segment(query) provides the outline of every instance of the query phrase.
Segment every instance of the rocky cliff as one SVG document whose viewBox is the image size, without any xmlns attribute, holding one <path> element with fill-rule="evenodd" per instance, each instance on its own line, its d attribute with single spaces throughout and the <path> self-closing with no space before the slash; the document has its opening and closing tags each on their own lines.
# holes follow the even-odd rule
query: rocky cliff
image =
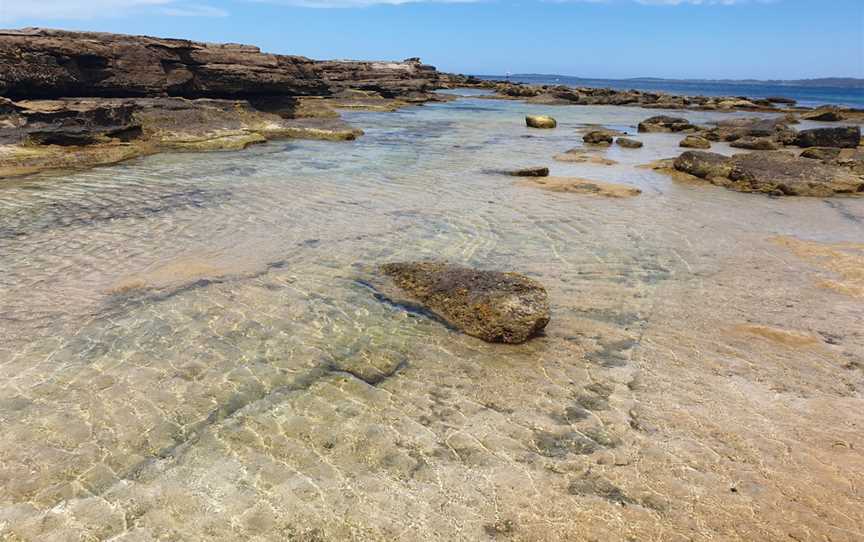
<svg viewBox="0 0 864 542">
<path fill-rule="evenodd" d="M 183 40 L 101 33 L 38 29 L 0 30 L 0 94 L 12 98 L 50 98 L 92 96 L 113 97 L 172 96 L 192 98 L 205 97 L 232 98 L 271 94 L 310 95 L 328 93 L 328 84 L 313 70 L 313 61 L 304 57 L 267 54 L 254 46 L 231 44 L 212 44 Z"/>
<path fill-rule="evenodd" d="M 401 62 L 315 61 L 304 57 L 263 53 L 258 47 L 238 44 L 217 44 L 129 35 L 30 28 L 21 30 L 0 30 L 0 96 L 16 99 L 80 97 L 143 97 L 166 96 L 192 98 L 247 98 L 261 96 L 327 96 L 349 89 L 375 92 L 385 98 L 407 97 L 415 99 L 452 81 L 454 76 L 445 75 L 414 57 Z"/>
</svg>

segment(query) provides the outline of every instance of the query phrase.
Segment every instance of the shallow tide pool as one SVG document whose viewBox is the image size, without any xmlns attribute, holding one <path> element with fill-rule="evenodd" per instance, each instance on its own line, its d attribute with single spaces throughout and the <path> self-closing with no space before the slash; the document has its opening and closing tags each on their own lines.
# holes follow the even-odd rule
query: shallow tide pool
<svg viewBox="0 0 864 542">
<path fill-rule="evenodd" d="M 600 154 L 619 163 L 611 166 L 555 162 L 551 156 L 581 144 L 580 128 L 596 123 L 635 134 L 635 124 L 659 111 L 625 107 L 554 107 L 469 97 L 390 113 L 346 113 L 346 119 L 367 133 L 355 142 L 276 141 L 240 152 L 159 155 L 91 171 L 6 181 L 0 195 L 0 540 L 641 540 L 864 540 L 864 198 L 768 198 L 670 178 L 639 165 L 678 154 L 678 134 L 639 134 L 643 149 L 608 148 Z M 376 297 L 366 281 L 380 262 L 432 259 L 527 274 L 547 286 L 553 314 L 545 335 L 522 346 L 488 345 Z M 488 171 L 548 164 L 553 174 L 636 186 L 641 196 L 615 199 L 541 191 Z M 549 112 L 560 122 L 556 130 L 528 130 L 523 115 Z M 691 111 L 678 113 L 700 124 L 731 115 Z"/>
</svg>

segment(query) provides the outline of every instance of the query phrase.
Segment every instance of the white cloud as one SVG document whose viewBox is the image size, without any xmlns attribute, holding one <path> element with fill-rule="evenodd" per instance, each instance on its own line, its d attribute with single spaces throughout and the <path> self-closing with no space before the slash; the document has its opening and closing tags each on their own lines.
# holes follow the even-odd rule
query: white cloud
<svg viewBox="0 0 864 542">
<path fill-rule="evenodd" d="M 227 16 L 227 12 L 221 9 L 199 4 L 191 4 L 175 0 L 0 0 L 0 22 L 12 22 L 30 19 L 49 20 L 84 20 L 88 19 L 123 16 L 141 13 L 155 13 L 171 16 Z"/>
<path fill-rule="evenodd" d="M 196 4 L 172 4 L 160 9 L 159 12 L 165 15 L 171 16 L 192 17 L 225 17 L 229 15 L 229 12 L 223 9 L 211 6 Z"/>
</svg>

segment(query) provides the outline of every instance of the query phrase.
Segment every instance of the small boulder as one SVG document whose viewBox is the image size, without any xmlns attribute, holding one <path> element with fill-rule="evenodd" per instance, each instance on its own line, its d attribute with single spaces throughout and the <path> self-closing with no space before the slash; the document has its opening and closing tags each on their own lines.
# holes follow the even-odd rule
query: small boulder
<svg viewBox="0 0 864 542">
<path fill-rule="evenodd" d="M 709 140 L 703 137 L 692 135 L 687 135 L 678 145 L 683 148 L 708 149 L 712 146 Z"/>
<path fill-rule="evenodd" d="M 780 145 L 773 139 L 765 137 L 760 137 L 744 136 L 730 143 L 731 148 L 732 147 L 753 150 L 776 150 L 780 149 Z"/>
<path fill-rule="evenodd" d="M 840 148 L 812 147 L 804 150 L 800 155 L 800 157 L 825 161 L 834 160 L 838 158 L 842 152 Z"/>
<path fill-rule="evenodd" d="M 551 129 L 557 127 L 557 121 L 550 116 L 542 115 L 529 115 L 525 117 L 527 127 L 542 129 Z"/>
<path fill-rule="evenodd" d="M 616 143 L 620 146 L 624 148 L 634 149 L 643 147 L 643 142 L 637 140 L 626 138 L 620 137 L 616 139 Z"/>
<path fill-rule="evenodd" d="M 793 99 L 785 97 L 768 97 L 767 99 L 768 101 L 777 104 L 790 105 L 794 105 L 798 102 Z"/>
<path fill-rule="evenodd" d="M 829 122 L 844 121 L 844 116 L 840 113 L 839 108 L 828 106 L 830 107 L 821 107 L 807 113 L 802 114 L 801 118 L 805 120 Z"/>
<path fill-rule="evenodd" d="M 800 147 L 823 147 L 846 148 L 855 148 L 859 145 L 861 138 L 861 129 L 857 126 L 850 126 L 846 127 L 820 128 L 800 131 L 795 140 L 795 144 Z"/>
<path fill-rule="evenodd" d="M 550 312 L 547 292 L 539 282 L 519 274 L 480 270 L 438 262 L 404 262 L 384 264 L 380 269 L 402 290 L 454 327 L 468 334 L 488 342 L 517 344 L 522 343 L 541 332 L 549 322 Z"/>
<path fill-rule="evenodd" d="M 659 115 L 647 119 L 638 124 L 638 132 L 642 133 L 665 132 L 680 132 L 697 128 L 686 119 L 664 115 Z"/>
<path fill-rule="evenodd" d="M 545 177 L 549 175 L 549 167 L 529 167 L 516 170 L 510 172 L 510 175 L 522 177 Z"/>
<path fill-rule="evenodd" d="M 715 153 L 700 151 L 688 151 L 681 154 L 674 162 L 674 169 L 705 179 L 716 177 L 725 177 L 730 173 L 731 169 L 730 159 L 723 155 Z"/>
<path fill-rule="evenodd" d="M 586 144 L 607 146 L 612 144 L 613 140 L 613 135 L 604 130 L 595 130 L 587 133 L 583 136 L 583 140 Z"/>
</svg>

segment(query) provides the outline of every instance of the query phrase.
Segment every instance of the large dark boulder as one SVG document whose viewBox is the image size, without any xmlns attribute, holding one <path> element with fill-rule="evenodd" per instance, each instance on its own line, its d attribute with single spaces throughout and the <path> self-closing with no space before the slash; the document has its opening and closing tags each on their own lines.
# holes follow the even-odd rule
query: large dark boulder
<svg viewBox="0 0 864 542">
<path fill-rule="evenodd" d="M 272 94 L 306 95 L 327 93 L 330 85 L 314 70 L 313 61 L 304 57 L 266 54 L 254 46 L 231 44 L 211 44 L 184 40 L 92 32 L 77 32 L 42 29 L 0 30 L 0 95 L 15 98 L 47 98 L 93 96 L 110 97 L 136 97 L 165 95 L 187 97 L 243 97 Z"/>
<path fill-rule="evenodd" d="M 468 334 L 489 342 L 504 343 L 522 343 L 541 332 L 550 319 L 548 296 L 543 286 L 534 280 L 519 274 L 480 270 L 438 262 L 386 263 L 380 268 L 399 288 L 450 324 Z"/>
<path fill-rule="evenodd" d="M 583 136 L 583 140 L 586 144 L 607 146 L 612 144 L 614 135 L 615 136 L 618 132 L 606 130 L 591 130 Z"/>
<path fill-rule="evenodd" d="M 860 144 L 861 136 L 861 129 L 857 126 L 849 126 L 845 127 L 820 128 L 800 131 L 794 143 L 800 147 L 824 147 L 847 148 L 855 148 Z"/>
</svg>

